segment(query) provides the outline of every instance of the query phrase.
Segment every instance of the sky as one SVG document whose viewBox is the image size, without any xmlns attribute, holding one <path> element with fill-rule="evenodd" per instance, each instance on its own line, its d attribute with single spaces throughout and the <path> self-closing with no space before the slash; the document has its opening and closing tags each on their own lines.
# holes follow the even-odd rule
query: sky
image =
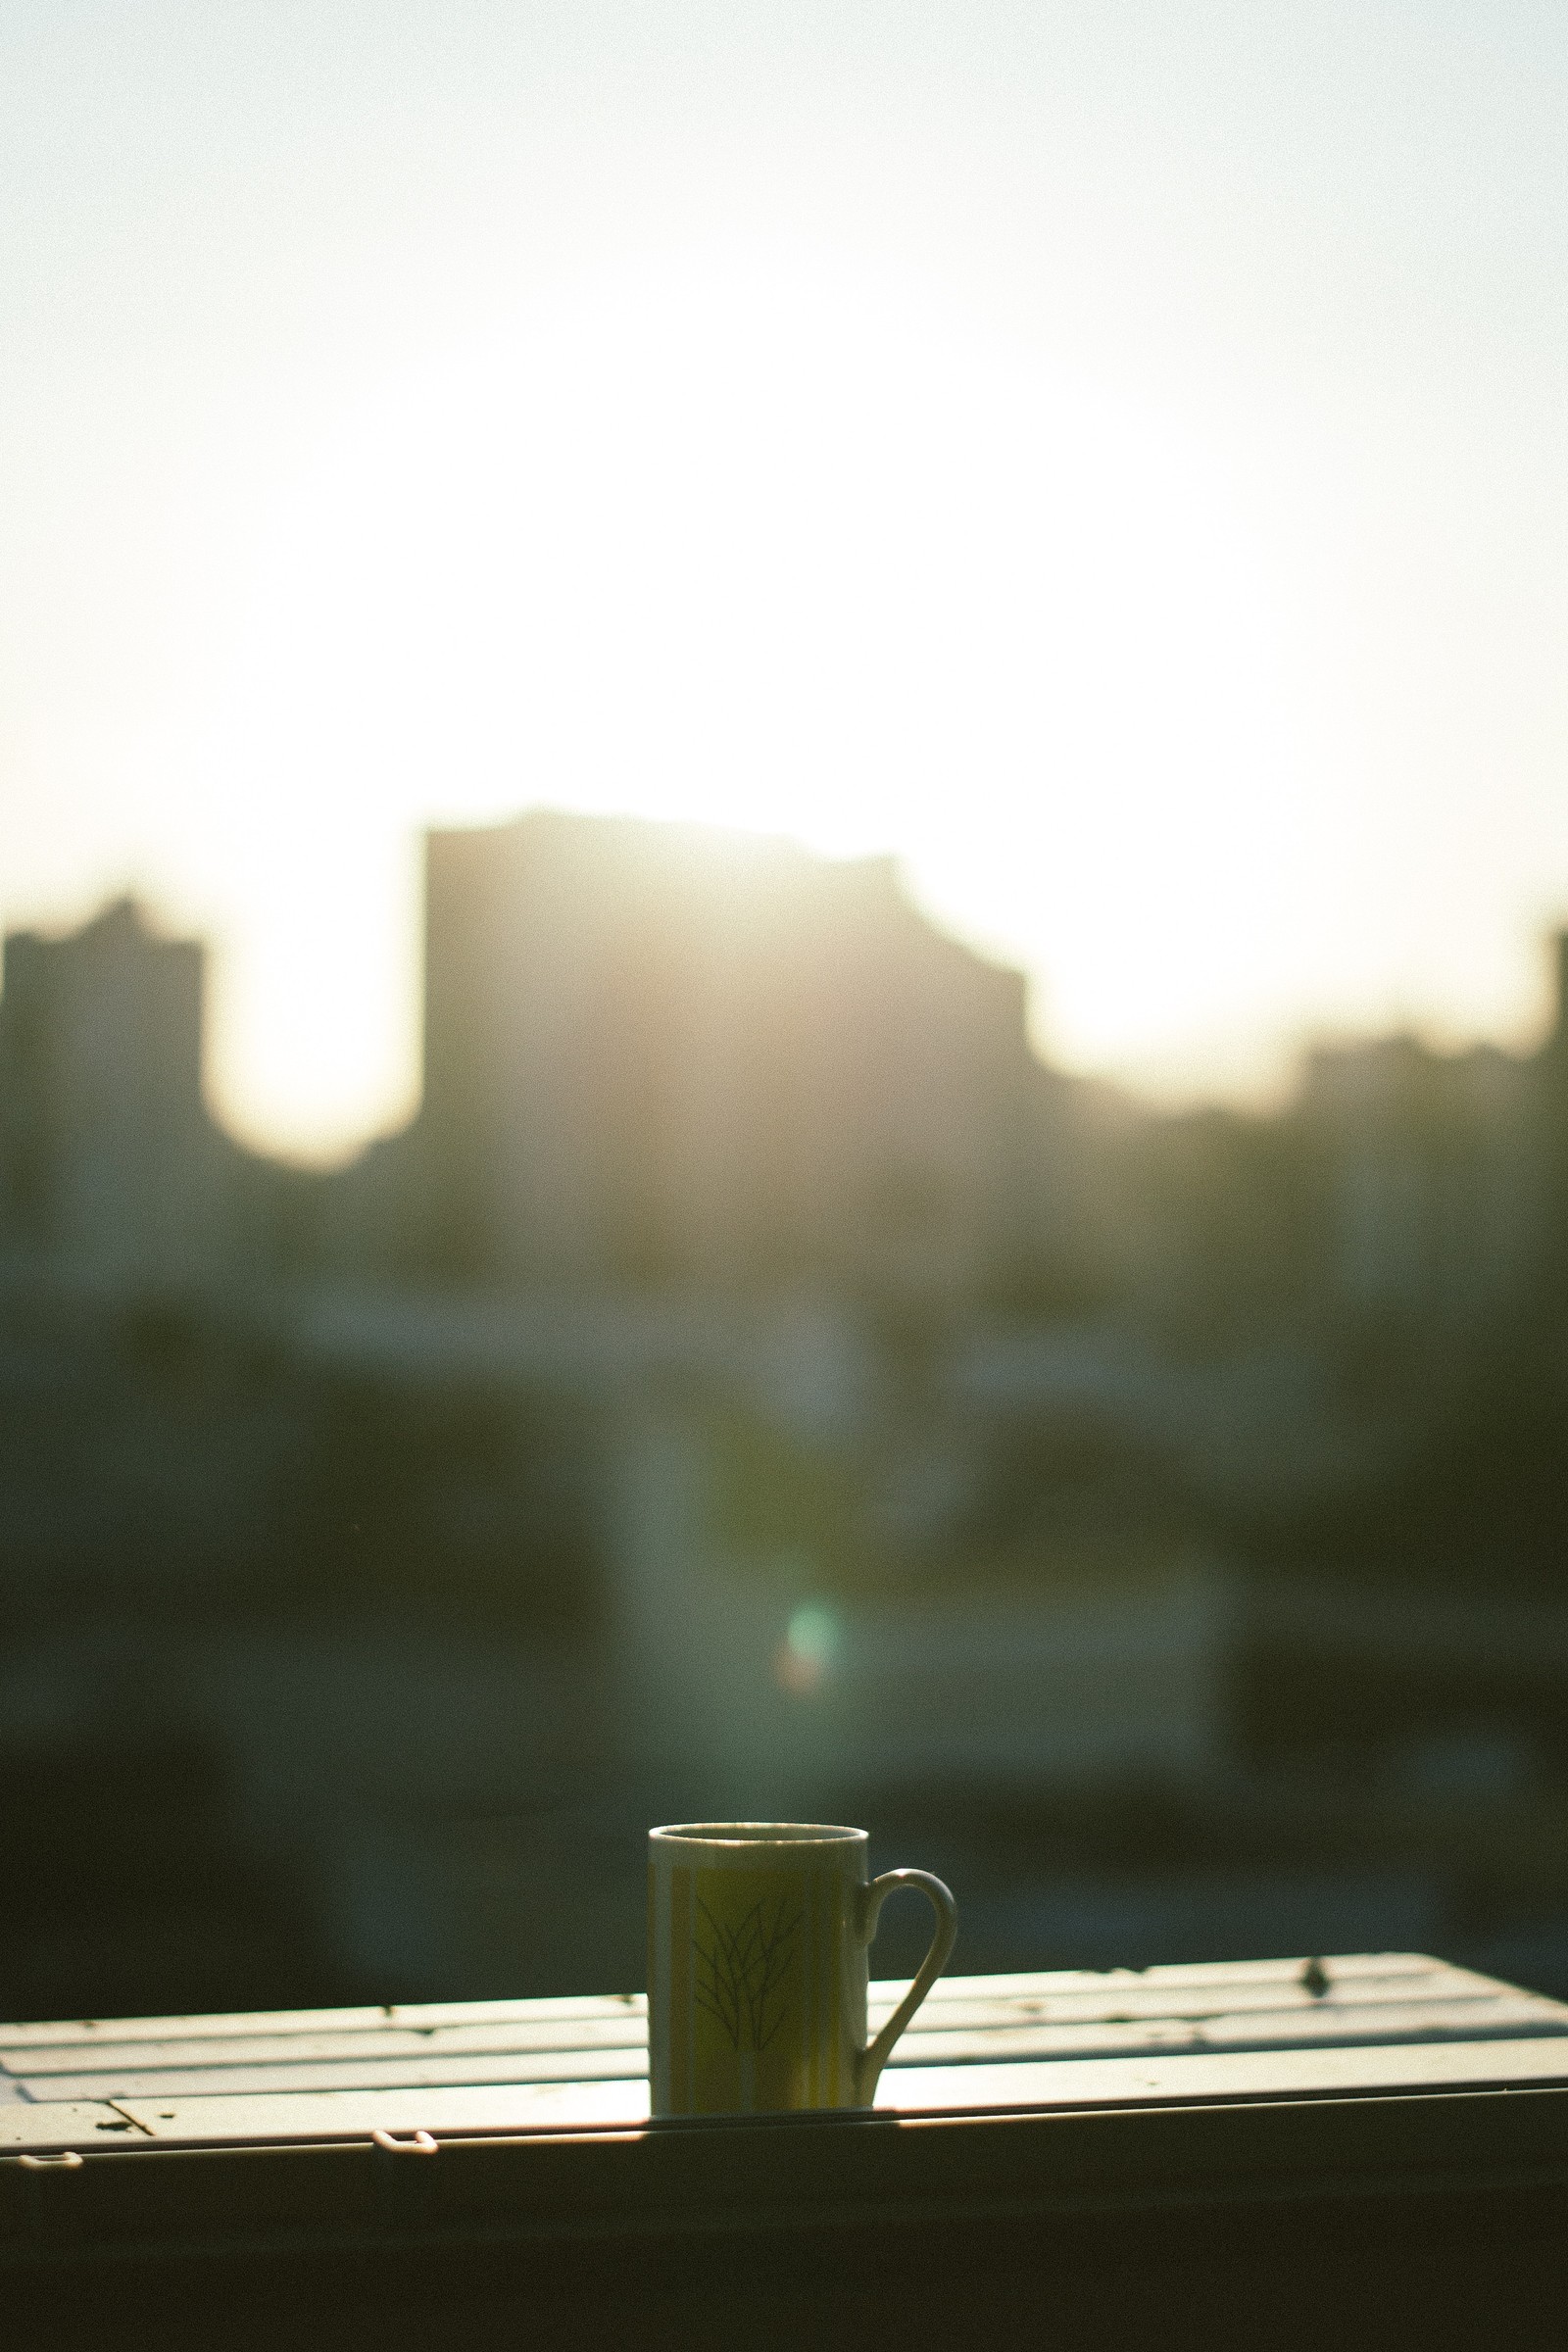
<svg viewBox="0 0 1568 2352">
<path fill-rule="evenodd" d="M 1545 1018 L 1541 934 L 1568 910 L 1568 11 L 1534 0 L 9 0 L 0 14 L 0 921 L 62 929 L 128 888 L 170 928 L 213 941 L 208 1088 L 226 1124 L 267 1149 L 327 1159 L 406 1118 L 417 1098 L 418 829 L 561 805 L 787 831 L 833 857 L 892 850 L 932 919 L 1028 971 L 1041 1051 L 1169 1100 L 1278 1098 L 1304 1041 L 1411 1025 L 1443 1043 L 1529 1044 Z"/>
</svg>

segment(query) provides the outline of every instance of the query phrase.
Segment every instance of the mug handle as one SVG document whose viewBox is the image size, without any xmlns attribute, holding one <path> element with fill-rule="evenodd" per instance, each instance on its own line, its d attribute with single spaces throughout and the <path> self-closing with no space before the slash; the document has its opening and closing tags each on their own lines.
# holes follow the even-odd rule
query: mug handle
<svg viewBox="0 0 1568 2352">
<path fill-rule="evenodd" d="M 879 2077 L 895 2044 L 945 1967 L 953 1951 L 957 1932 L 956 1902 L 948 1886 L 932 1874 L 920 1870 L 901 1869 L 881 1874 L 862 1891 L 859 1922 L 861 1940 L 868 1945 L 874 1937 L 882 1905 L 893 1890 L 907 1886 L 925 1893 L 937 1917 L 931 1944 L 906 1993 L 883 2027 L 859 2056 L 857 2072 L 858 2103 L 871 2105 Z"/>
</svg>

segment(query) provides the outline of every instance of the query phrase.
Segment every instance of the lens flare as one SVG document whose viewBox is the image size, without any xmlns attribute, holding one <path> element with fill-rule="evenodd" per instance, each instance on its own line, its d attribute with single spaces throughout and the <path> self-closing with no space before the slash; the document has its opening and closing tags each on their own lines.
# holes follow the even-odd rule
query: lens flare
<svg viewBox="0 0 1568 2352">
<path fill-rule="evenodd" d="M 775 1678 L 783 1689 L 795 1696 L 809 1696 L 821 1688 L 836 1661 L 841 1644 L 840 1626 L 831 1609 L 812 1603 L 800 1606 L 792 1615 L 774 1660 Z"/>
</svg>

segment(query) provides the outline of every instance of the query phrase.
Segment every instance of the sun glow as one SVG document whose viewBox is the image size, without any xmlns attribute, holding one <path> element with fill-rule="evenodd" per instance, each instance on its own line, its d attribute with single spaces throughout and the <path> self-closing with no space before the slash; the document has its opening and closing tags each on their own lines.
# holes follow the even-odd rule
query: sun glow
<svg viewBox="0 0 1568 2352">
<path fill-rule="evenodd" d="M 269 516 L 254 557 L 244 613 L 189 756 L 220 778 L 205 855 L 232 948 L 219 1004 L 217 1089 L 226 1116 L 268 1139 L 326 1151 L 399 1115 L 415 1099 L 416 827 L 548 804 L 789 832 L 828 855 L 894 849 L 937 918 L 1044 974 L 1052 1048 L 1082 1064 L 1157 1054 L 1255 992 L 1280 921 L 1294 789 L 1282 723 L 1281 632 L 1227 476 L 1170 424 L 959 320 L 773 259 L 603 282 L 348 405 Z"/>
</svg>

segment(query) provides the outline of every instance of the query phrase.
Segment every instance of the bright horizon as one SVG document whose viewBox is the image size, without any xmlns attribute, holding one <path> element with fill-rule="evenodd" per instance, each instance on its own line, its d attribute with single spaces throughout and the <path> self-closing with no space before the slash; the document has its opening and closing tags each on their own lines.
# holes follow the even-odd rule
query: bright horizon
<svg viewBox="0 0 1568 2352">
<path fill-rule="evenodd" d="M 1568 330 L 1554 280 L 1568 202 L 1556 126 L 1568 85 L 1568 24 L 1522 0 L 1487 12 L 1213 5 L 1172 23 L 1153 3 L 875 7 L 517 6 L 390 0 L 376 35 L 349 1 L 19 5 L 0 28 L 0 196 L 30 230 L 1 257 L 0 920 L 62 929 L 130 888 L 169 925 L 214 941 L 211 1093 L 226 1124 L 269 1150 L 331 1156 L 408 1115 L 416 1080 L 417 831 L 551 806 L 783 832 L 827 856 L 893 853 L 931 918 L 1031 975 L 1041 1050 L 1169 1101 L 1277 1093 L 1309 1037 L 1417 1027 L 1442 1042 L 1528 1043 L 1546 1009 L 1541 935 L 1568 909 L 1568 455 L 1560 433 Z"/>
</svg>

